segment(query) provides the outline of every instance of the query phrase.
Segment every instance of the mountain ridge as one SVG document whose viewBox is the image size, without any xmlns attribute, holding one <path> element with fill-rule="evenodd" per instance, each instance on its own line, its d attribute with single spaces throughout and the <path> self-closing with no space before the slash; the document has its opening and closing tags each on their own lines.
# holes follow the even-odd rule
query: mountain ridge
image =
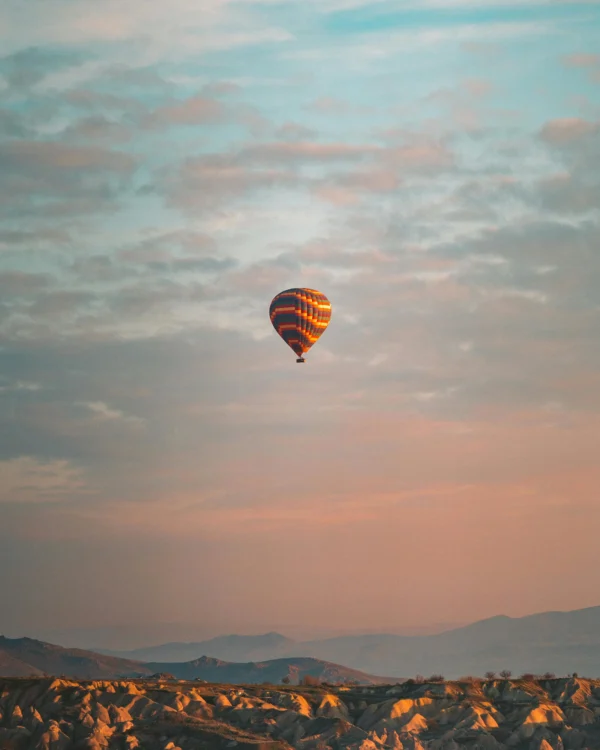
<svg viewBox="0 0 600 750">
<path fill-rule="evenodd" d="M 49 675 L 88 679 L 148 678 L 157 673 L 170 674 L 177 679 L 193 680 L 200 679 L 211 682 L 250 684 L 260 682 L 280 683 L 286 677 L 293 683 L 308 675 L 325 681 L 342 682 L 353 681 L 363 684 L 378 684 L 397 681 L 397 678 L 372 675 L 324 660 L 315 659 L 311 657 L 288 657 L 276 660 L 251 661 L 243 663 L 231 662 L 204 655 L 194 660 L 182 662 L 144 662 L 113 657 L 79 649 L 70 649 L 29 638 L 10 639 L 0 635 L 0 677 L 24 677 Z"/>
<path fill-rule="evenodd" d="M 345 635 L 306 641 L 296 641 L 278 633 L 268 633 L 261 636 L 222 636 L 204 641 L 188 643 L 176 652 L 191 660 L 202 653 L 227 660 L 234 656 L 237 661 L 274 659 L 289 656 L 318 658 L 372 674 L 390 672 L 405 675 L 440 673 L 456 678 L 465 674 L 482 674 L 489 670 L 509 669 L 515 673 L 553 671 L 561 674 L 589 671 L 600 675 L 600 605 L 576 610 L 554 610 L 517 617 L 500 614 L 436 634 L 418 635 L 402 635 L 379 633 L 360 635 Z M 143 654 L 148 661 L 158 661 L 169 652 L 161 645 L 138 650 L 136 654 Z M 111 655 L 127 657 L 134 653 L 110 651 Z M 235 650 L 228 650 L 228 639 L 235 639 Z"/>
</svg>

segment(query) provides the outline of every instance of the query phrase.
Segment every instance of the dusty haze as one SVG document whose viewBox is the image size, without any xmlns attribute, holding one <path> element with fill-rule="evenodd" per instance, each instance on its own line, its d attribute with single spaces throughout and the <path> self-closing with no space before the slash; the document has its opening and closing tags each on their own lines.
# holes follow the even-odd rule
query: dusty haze
<svg viewBox="0 0 600 750">
<path fill-rule="evenodd" d="M 291 635 L 405 628 L 598 605 L 600 314 L 600 109 L 599 8 L 591 3 L 503 3 L 477 10 L 467 2 L 369 5 L 328 0 L 300 4 L 194 2 L 104 4 L 82 1 L 77 14 L 62 0 L 28 18 L 18 0 L 1 8 L 0 213 L 0 633 L 43 637 L 67 630 L 82 645 L 126 648 L 171 638 L 198 639 L 219 633 L 280 631 Z M 270 326 L 267 311 L 272 296 L 293 285 L 324 290 L 334 306 L 331 325 L 301 367 Z"/>
</svg>

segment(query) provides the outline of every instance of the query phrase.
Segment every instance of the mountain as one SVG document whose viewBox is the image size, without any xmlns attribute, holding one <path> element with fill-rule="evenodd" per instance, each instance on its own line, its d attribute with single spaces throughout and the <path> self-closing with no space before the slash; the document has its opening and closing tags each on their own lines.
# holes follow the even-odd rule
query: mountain
<svg viewBox="0 0 600 750">
<path fill-rule="evenodd" d="M 486 671 L 508 669 L 516 673 L 527 672 L 539 673 L 549 671 L 564 675 L 575 671 L 590 675 L 600 675 L 600 606 L 571 612 L 548 612 L 520 618 L 498 616 L 436 635 L 411 637 L 401 636 L 366 636 L 355 638 L 336 638 L 325 641 L 306 643 L 295 652 L 344 663 L 354 668 L 372 672 L 380 670 L 407 675 L 441 673 L 449 677 L 457 677 L 468 674 L 482 674 Z"/>
<path fill-rule="evenodd" d="M 123 675 L 145 675 L 162 671 L 176 675 L 201 677 L 200 667 L 206 671 L 210 665 L 199 658 L 204 656 L 235 664 L 220 668 L 222 681 L 248 679 L 259 682 L 267 680 L 264 664 L 276 660 L 280 662 L 272 669 L 281 670 L 285 663 L 292 665 L 302 658 L 315 659 L 341 669 L 356 670 L 377 681 L 372 675 L 396 675 L 401 676 L 441 674 L 451 679 L 470 674 L 481 675 L 488 671 L 511 670 L 514 674 L 551 672 L 564 675 L 575 672 L 589 676 L 600 676 L 600 606 L 567 612 L 547 612 L 520 618 L 497 616 L 439 634 L 418 636 L 403 636 L 391 634 L 354 635 L 302 642 L 289 639 L 277 633 L 268 633 L 262 636 L 226 636 L 192 644 L 172 644 L 115 655 L 74 649 L 65 649 L 28 638 L 13 639 L 0 638 L 0 673 L 16 675 L 43 673 L 95 678 Z"/>
<path fill-rule="evenodd" d="M 13 750 L 194 750 L 200 748 L 223 750 L 441 750 L 587 750 L 600 748 L 600 729 L 597 717 L 600 695 L 600 681 L 564 679 L 460 681 L 386 686 L 342 687 L 230 686 L 155 680 L 79 682 L 46 678 L 0 679 L 0 747 Z"/>
<path fill-rule="evenodd" d="M 101 653 L 118 657 L 144 661 L 156 661 L 175 662 L 192 661 L 205 654 L 230 661 L 257 661 L 276 658 L 281 655 L 293 654 L 295 641 L 278 633 L 271 632 L 263 635 L 244 636 L 240 635 L 230 635 L 217 637 L 206 641 L 185 643 L 178 642 L 143 648 L 122 652 L 111 650 L 97 649 Z"/>
<path fill-rule="evenodd" d="M 45 672 L 3 650 L 0 647 L 0 675 L 5 676 L 16 677 L 43 676 Z"/>
<path fill-rule="evenodd" d="M 292 683 L 298 683 L 306 674 L 331 682 L 352 681 L 367 685 L 394 682 L 395 678 L 374 676 L 336 664 L 308 657 L 290 657 L 274 660 L 240 663 L 229 662 L 205 656 L 191 661 L 181 662 L 145 662 L 115 657 L 77 649 L 69 649 L 28 638 L 10 639 L 0 636 L 0 675 L 7 677 L 22 677 L 44 675 L 72 677 L 80 679 L 113 679 L 121 677 L 146 677 L 160 673 L 187 680 L 201 679 L 209 682 L 250 684 L 267 682 L 280 683 L 283 677 L 289 677 Z"/>
<path fill-rule="evenodd" d="M 150 669 L 152 673 L 167 673 L 184 680 L 202 679 L 208 682 L 234 684 L 259 684 L 265 682 L 276 684 L 281 683 L 282 678 L 289 677 L 291 684 L 298 684 L 304 676 L 308 675 L 329 683 L 353 681 L 363 685 L 388 684 L 397 682 L 398 678 L 374 676 L 333 663 L 309 657 L 290 657 L 260 662 L 235 663 L 204 656 L 195 660 L 182 663 L 147 662 L 144 666 Z"/>
<path fill-rule="evenodd" d="M 139 662 L 109 656 L 79 649 L 69 649 L 28 638 L 10 639 L 0 635 L 0 675 L 5 676 L 25 676 L 42 674 L 76 676 L 81 679 L 96 679 L 113 678 L 118 676 L 151 675 L 152 671 Z"/>
<path fill-rule="evenodd" d="M 176 643 L 141 650 L 145 657 L 155 661 L 169 661 L 174 654 L 183 654 L 191 659 L 204 655 L 226 660 L 244 661 L 276 659 L 291 656 L 311 657 L 339 664 L 371 674 L 425 675 L 439 673 L 455 678 L 469 674 L 481 675 L 490 670 L 510 669 L 516 674 L 524 672 L 568 674 L 575 672 L 600 677 L 600 606 L 566 612 L 548 612 L 517 618 L 500 615 L 438 634 L 414 636 L 388 634 L 354 635 L 307 641 L 293 641 L 273 632 L 262 636 L 228 636 L 191 644 L 179 644 L 182 648 L 178 652 Z M 118 653 L 121 658 L 131 658 L 141 652 Z"/>
</svg>

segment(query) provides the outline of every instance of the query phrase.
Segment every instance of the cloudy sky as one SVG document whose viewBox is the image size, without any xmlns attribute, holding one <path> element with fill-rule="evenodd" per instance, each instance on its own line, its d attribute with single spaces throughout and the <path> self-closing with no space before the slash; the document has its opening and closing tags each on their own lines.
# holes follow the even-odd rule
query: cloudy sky
<svg viewBox="0 0 600 750">
<path fill-rule="evenodd" d="M 600 3 L 552 0 L 393 0 L 375 3 L 364 0 L 102 0 L 5 0 L 0 11 L 0 633 L 39 635 L 58 630 L 128 628 L 130 635 L 160 623 L 187 623 L 200 636 L 225 632 L 371 630 L 599 605 L 600 457 Z M 270 326 L 268 307 L 273 295 L 290 286 L 318 287 L 333 302 L 332 324 L 301 366 Z"/>
</svg>

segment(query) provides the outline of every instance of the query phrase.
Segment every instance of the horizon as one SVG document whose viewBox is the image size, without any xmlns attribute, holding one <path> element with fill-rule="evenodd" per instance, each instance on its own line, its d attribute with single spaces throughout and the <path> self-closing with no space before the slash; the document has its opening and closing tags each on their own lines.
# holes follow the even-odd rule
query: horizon
<svg viewBox="0 0 600 750">
<path fill-rule="evenodd" d="M 0 632 L 56 633 L 129 644 L 161 632 L 254 632 L 312 633 L 417 628 L 595 606 L 598 590 L 600 381 L 600 4 L 559 0 L 381 0 L 326 0 L 285 3 L 278 0 L 77 1 L 37 3 L 34 15 L 18 0 L 6 0 L 0 14 Z M 269 304 L 282 289 L 315 287 L 332 302 L 331 322 L 301 365 L 270 324 Z"/>
<path fill-rule="evenodd" d="M 429 625 L 408 627 L 381 627 L 373 629 L 332 629 L 292 630 L 293 635 L 279 630 L 221 631 L 203 633 L 201 624 L 163 623 L 154 625 L 166 633 L 181 630 L 187 633 L 197 632 L 199 637 L 188 640 L 182 638 L 171 640 L 150 640 L 146 639 L 134 644 L 133 639 L 139 637 L 135 631 L 143 630 L 145 626 L 118 626 L 108 629 L 97 640 L 96 648 L 118 651 L 127 651 L 169 644 L 183 644 L 208 641 L 220 638 L 237 637 L 257 637 L 271 635 L 277 635 L 298 642 L 314 640 L 321 640 L 343 636 L 378 635 L 421 635 L 443 633 L 473 623 L 442 623 Z M 31 630 L 26 633 L 13 632 L 0 634 L 12 639 L 27 638 L 48 642 L 65 647 L 85 648 L 94 652 L 94 646 L 86 632 L 94 632 L 94 628 L 69 631 L 39 631 Z M 118 648 L 118 642 L 130 643 L 129 647 Z M 123 635 L 123 631 L 129 631 L 129 635 Z M 122 635 L 114 635 L 115 630 Z"/>
<path fill-rule="evenodd" d="M 154 640 L 132 643 L 131 638 L 136 639 L 136 626 L 122 626 L 116 628 L 120 635 L 115 638 L 114 629 L 103 630 L 105 642 L 91 643 L 85 629 L 77 631 L 63 631 L 33 634 L 0 633 L 0 635 L 12 639 L 28 638 L 50 643 L 66 648 L 78 648 L 91 651 L 127 652 L 168 645 L 186 645 L 220 639 L 232 638 L 249 638 L 265 636 L 280 636 L 298 643 L 364 635 L 396 635 L 410 637 L 420 637 L 440 635 L 474 625 L 498 619 L 520 620 L 540 616 L 583 612 L 593 609 L 600 609 L 600 604 L 576 610 L 549 610 L 517 616 L 512 616 L 500 613 L 473 621 L 460 623 L 441 623 L 404 628 L 398 627 L 371 629 L 357 629 L 296 631 L 295 635 L 277 630 L 261 630 L 253 632 L 242 632 L 228 631 L 199 635 L 196 639 Z M 190 634 L 194 630 L 201 633 L 201 626 L 179 623 L 163 623 L 158 626 L 164 628 L 164 632 L 168 632 L 170 628 L 183 629 Z M 130 631 L 129 639 L 123 636 L 123 630 Z"/>
</svg>

